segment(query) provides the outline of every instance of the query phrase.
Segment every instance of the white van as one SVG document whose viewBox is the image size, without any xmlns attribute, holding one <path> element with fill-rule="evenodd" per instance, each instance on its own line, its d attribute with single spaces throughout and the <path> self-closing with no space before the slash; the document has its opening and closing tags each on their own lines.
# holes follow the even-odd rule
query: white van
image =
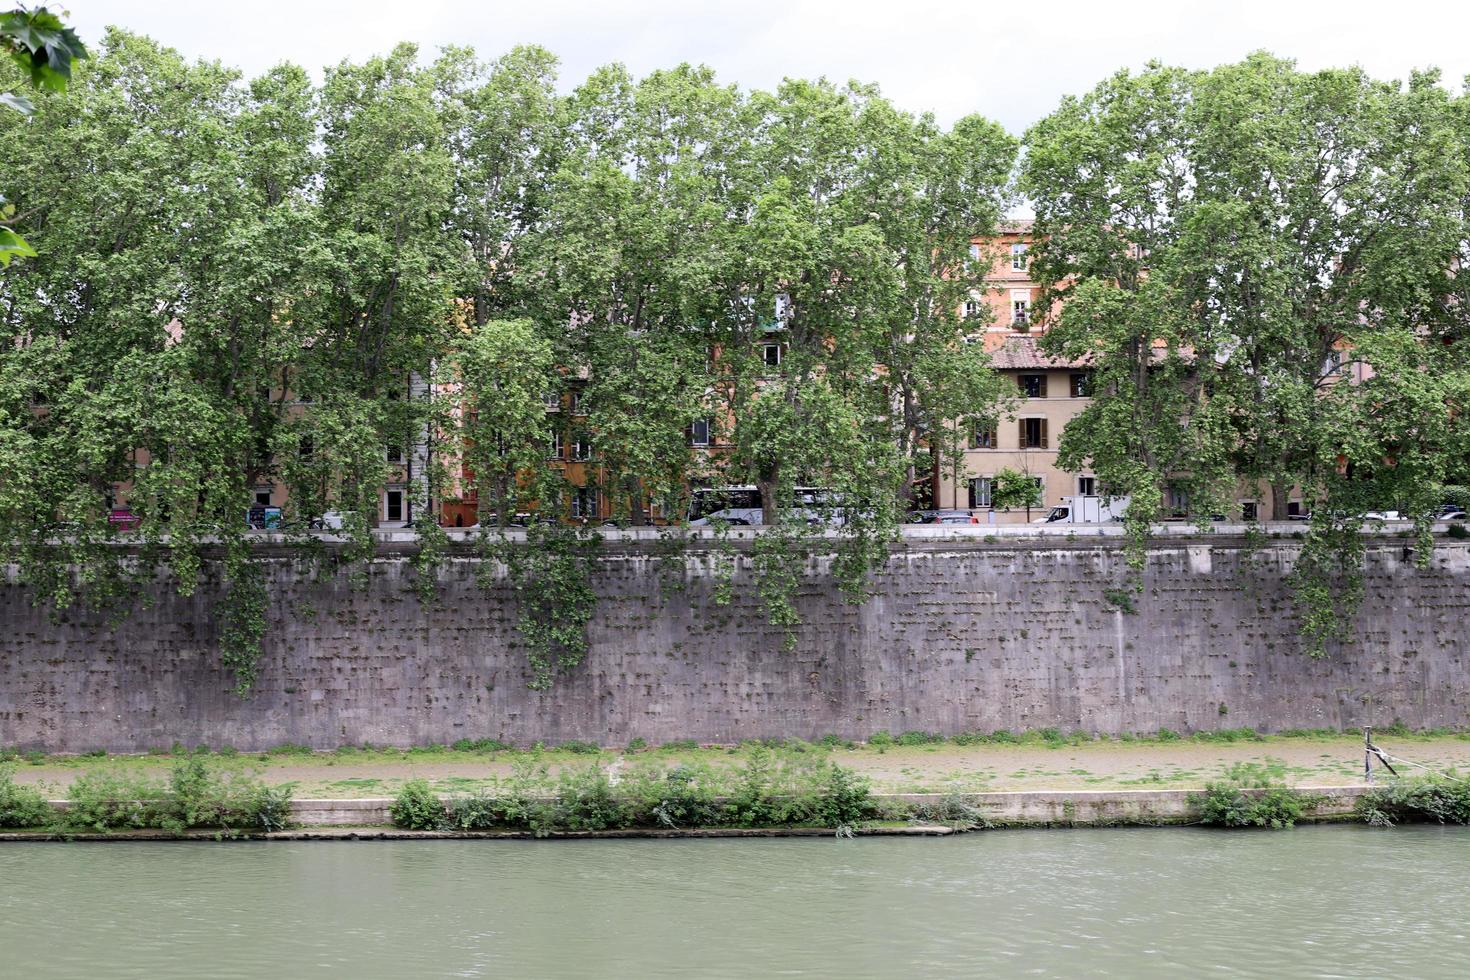
<svg viewBox="0 0 1470 980">
<path fill-rule="evenodd" d="M 1129 497 L 1107 497 L 1092 495 L 1076 495 L 1062 498 L 1062 503 L 1053 507 L 1047 515 L 1031 522 L 1037 524 L 1063 523 L 1070 524 L 1118 522 L 1122 521 L 1129 502 Z"/>
</svg>

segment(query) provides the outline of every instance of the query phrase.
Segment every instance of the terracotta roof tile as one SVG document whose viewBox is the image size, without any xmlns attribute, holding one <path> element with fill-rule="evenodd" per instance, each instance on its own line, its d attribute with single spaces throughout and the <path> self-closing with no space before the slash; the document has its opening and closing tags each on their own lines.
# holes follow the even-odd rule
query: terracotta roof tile
<svg viewBox="0 0 1470 980">
<path fill-rule="evenodd" d="M 1079 368 L 1089 366 L 1089 358 L 1071 359 L 1048 355 L 1041 350 L 1036 337 L 1028 335 L 987 334 L 985 346 L 991 357 L 992 367 L 998 370 L 1048 368 Z"/>
</svg>

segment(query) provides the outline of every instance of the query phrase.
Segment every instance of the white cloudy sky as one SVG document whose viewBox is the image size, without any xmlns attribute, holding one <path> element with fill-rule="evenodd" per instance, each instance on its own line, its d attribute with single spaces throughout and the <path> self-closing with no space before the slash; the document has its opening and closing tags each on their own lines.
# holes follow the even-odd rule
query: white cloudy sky
<svg viewBox="0 0 1470 980">
<path fill-rule="evenodd" d="M 1306 68 L 1358 63 L 1378 77 L 1403 78 L 1413 67 L 1438 66 L 1457 88 L 1470 69 L 1470 1 L 1424 0 L 1417 2 L 1282 0 L 1229 2 L 1178 0 L 1049 0 L 846 0 L 741 0 L 527 0 L 456 3 L 439 0 L 295 0 L 206 0 L 51 0 L 67 8 L 84 40 L 95 41 L 110 23 L 151 35 L 191 56 L 218 59 L 254 74 L 283 59 L 314 68 L 387 50 L 398 40 L 414 40 L 430 50 L 449 43 L 470 45 L 488 57 L 519 43 L 541 43 L 561 57 L 563 86 L 570 86 L 599 64 L 620 60 L 638 74 L 684 61 L 709 63 L 723 79 L 751 87 L 770 87 L 786 75 L 874 81 L 906 109 L 933 111 L 944 122 L 978 111 L 1019 132 L 1046 113 L 1063 94 L 1081 92 L 1118 67 L 1138 67 L 1152 58 L 1202 68 L 1263 48 L 1297 59 Z"/>
</svg>

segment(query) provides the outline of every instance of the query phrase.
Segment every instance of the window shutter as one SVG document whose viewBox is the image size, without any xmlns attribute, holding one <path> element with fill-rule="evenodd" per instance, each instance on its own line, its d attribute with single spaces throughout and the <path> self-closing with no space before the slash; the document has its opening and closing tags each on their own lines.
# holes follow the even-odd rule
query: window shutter
<svg viewBox="0 0 1470 980">
<path fill-rule="evenodd" d="M 1047 382 L 1048 378 L 1047 374 L 1043 373 L 1039 375 L 1039 397 L 1043 398 L 1047 398 Z"/>
<path fill-rule="evenodd" d="M 1024 418 L 1018 421 L 1018 445 L 1022 448 L 1027 448 L 1027 422 Z"/>
<path fill-rule="evenodd" d="M 1040 419 L 1040 448 L 1048 448 L 1048 421 L 1045 419 Z"/>
</svg>

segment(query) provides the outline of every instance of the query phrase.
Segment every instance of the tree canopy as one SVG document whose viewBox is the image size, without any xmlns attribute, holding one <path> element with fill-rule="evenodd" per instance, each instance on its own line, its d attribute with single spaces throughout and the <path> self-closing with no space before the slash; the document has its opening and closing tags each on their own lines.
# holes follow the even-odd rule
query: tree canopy
<svg viewBox="0 0 1470 980">
<path fill-rule="evenodd" d="M 222 547 L 230 611 L 222 615 L 227 660 L 248 687 L 266 598 L 245 537 L 244 515 L 258 485 L 284 486 L 293 538 L 310 550 L 307 521 L 336 512 L 358 558 L 369 553 L 380 488 L 418 464 L 407 490 L 419 512 L 455 494 L 476 498 L 480 519 L 503 526 L 528 513 L 565 518 L 571 490 L 598 491 L 622 520 L 644 524 L 653 503 L 678 516 L 687 488 L 700 481 L 761 484 L 774 522 L 797 482 L 834 487 L 849 506 L 850 578 L 856 588 L 934 457 L 958 452 L 949 420 L 994 415 L 999 387 L 955 312 L 982 272 L 966 260 L 971 236 L 988 232 L 1005 209 L 1017 140 L 978 117 L 947 127 L 897 109 L 872 86 L 791 80 L 770 94 L 720 84 L 709 69 L 684 65 L 637 80 L 614 64 L 559 96 L 553 56 L 528 46 L 489 62 L 454 47 L 427 62 L 414 47 L 328 68 L 321 85 L 290 64 L 248 81 L 218 63 L 189 61 L 148 39 L 114 29 L 43 114 L 0 118 L 13 160 L 6 187 L 28 234 L 45 236 L 44 254 L 10 266 L 0 280 L 7 341 L 0 351 L 0 534 L 9 557 L 58 606 L 79 594 L 68 568 L 84 568 L 81 593 L 125 597 L 153 563 L 167 562 L 185 590 L 210 573 L 204 549 Z M 140 565 L 117 560 L 112 505 L 120 487 L 142 552 Z M 437 534 L 433 519 L 415 521 L 427 552 Z M 572 487 L 569 446 L 588 457 Z M 797 521 L 786 539 L 795 549 L 812 531 Z M 712 449 L 692 446 L 693 426 L 711 433 Z"/>
<path fill-rule="evenodd" d="M 1400 506 L 1426 523 L 1468 457 L 1461 417 L 1470 391 L 1460 292 L 1470 162 L 1464 137 L 1465 99 L 1455 100 L 1433 74 L 1417 74 L 1405 85 L 1375 81 L 1356 68 L 1303 73 L 1289 61 L 1258 53 L 1240 63 L 1197 72 L 1154 64 L 1139 74 L 1119 73 L 1082 97 L 1070 98 L 1028 133 L 1021 183 L 1037 209 L 1032 262 L 1061 310 L 1045 340 L 1052 351 L 1093 363 L 1095 398 L 1062 436 L 1061 466 L 1090 460 L 1100 481 L 1131 496 L 1129 522 L 1139 529 L 1159 515 L 1166 490 L 1185 497 L 1199 517 L 1228 512 L 1241 486 L 1270 485 L 1276 515 L 1285 514 L 1288 492 L 1296 487 L 1314 518 L 1312 545 L 1350 540 L 1363 512 Z M 1301 569 L 1317 567 L 1311 547 Z"/>
</svg>

